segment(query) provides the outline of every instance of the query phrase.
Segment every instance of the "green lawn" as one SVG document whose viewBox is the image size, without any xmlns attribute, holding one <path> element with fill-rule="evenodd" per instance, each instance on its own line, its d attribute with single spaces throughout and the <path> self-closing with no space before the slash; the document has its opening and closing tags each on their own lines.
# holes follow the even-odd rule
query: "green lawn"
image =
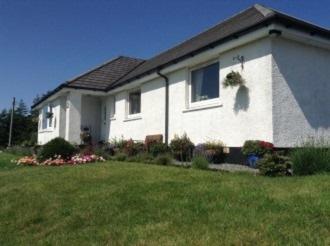
<svg viewBox="0 0 330 246">
<path fill-rule="evenodd" d="M 0 152 L 0 245 L 126 245 L 130 244 L 141 245 L 266 245 L 274 244 L 283 245 L 330 245 L 330 175 L 317 175 L 306 177 L 268 178 L 244 174 L 235 174 L 142 164 L 111 162 L 70 167 L 18 167 L 8 161 L 14 157 Z"/>
</svg>

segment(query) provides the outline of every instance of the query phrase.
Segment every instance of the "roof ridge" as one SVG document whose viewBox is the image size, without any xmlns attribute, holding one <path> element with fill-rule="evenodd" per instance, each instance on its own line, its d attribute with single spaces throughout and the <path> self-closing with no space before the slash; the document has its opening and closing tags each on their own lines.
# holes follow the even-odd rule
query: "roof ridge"
<svg viewBox="0 0 330 246">
<path fill-rule="evenodd" d="M 163 51 L 162 52 L 155 55 L 148 59 L 147 60 L 153 59 L 154 58 L 174 48 L 179 46 L 184 43 L 189 41 L 206 32 L 213 29 L 214 28 L 221 24 L 227 23 L 229 21 L 233 18 L 234 18 L 251 9 L 255 8 L 255 6 L 250 6 L 250 7 L 240 11 L 228 17 L 221 21 L 219 21 L 215 24 L 214 25 L 203 30 L 199 32 L 193 36 L 184 40 L 185 41 L 178 42 L 178 43 L 173 45 L 169 48 Z M 259 9 L 258 12 L 260 12 Z"/>
<path fill-rule="evenodd" d="M 260 4 L 254 4 L 253 7 L 258 11 L 265 17 L 267 17 L 276 13 L 277 12 L 272 9 Z"/>
</svg>

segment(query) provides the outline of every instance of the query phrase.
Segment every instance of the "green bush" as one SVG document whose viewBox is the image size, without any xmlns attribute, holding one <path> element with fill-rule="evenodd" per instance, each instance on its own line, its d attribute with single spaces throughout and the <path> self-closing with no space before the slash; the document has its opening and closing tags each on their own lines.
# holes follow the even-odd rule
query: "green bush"
<svg viewBox="0 0 330 246">
<path fill-rule="evenodd" d="M 168 154 L 163 154 L 159 155 L 157 158 L 156 156 L 155 162 L 156 164 L 161 165 L 171 165 L 173 163 L 172 156 Z"/>
<path fill-rule="evenodd" d="M 257 162 L 257 167 L 259 170 L 261 175 L 274 177 L 277 176 L 287 176 L 291 175 L 290 170 L 292 166 L 292 164 L 289 157 L 275 153 L 271 154 L 267 153 L 269 154 L 265 154 L 263 158 Z"/>
<path fill-rule="evenodd" d="M 254 154 L 260 156 L 262 156 L 267 153 L 271 153 L 272 152 L 274 147 L 273 144 L 265 141 L 255 140 L 246 140 L 242 148 L 242 153 L 247 156 L 247 155 Z"/>
<path fill-rule="evenodd" d="M 328 144 L 321 141 L 319 142 L 314 140 L 310 140 L 307 142 L 303 143 L 303 146 L 295 149 L 290 153 L 290 155 L 293 165 L 293 171 L 294 175 L 309 175 L 322 172 L 330 172 L 330 147 Z"/>
<path fill-rule="evenodd" d="M 128 157 L 126 153 L 118 153 L 114 156 L 114 160 L 119 161 L 123 161 L 127 160 Z"/>
<path fill-rule="evenodd" d="M 149 149 L 150 149 L 150 154 L 152 154 L 152 156 L 156 157 L 161 154 L 165 154 L 170 152 L 170 148 L 164 143 L 154 143 L 153 145 L 152 143 Z"/>
<path fill-rule="evenodd" d="M 44 145 L 42 147 L 39 153 L 38 154 L 38 159 L 42 161 L 47 160 L 45 159 L 53 158 L 60 155 L 61 157 L 65 159 L 69 159 L 76 151 L 75 147 L 67 141 L 62 138 L 57 137 L 53 139 Z"/>
<path fill-rule="evenodd" d="M 192 163 L 192 168 L 205 170 L 208 169 L 209 164 L 207 160 L 204 156 L 197 156 L 193 158 Z"/>
<path fill-rule="evenodd" d="M 123 152 L 127 154 L 129 156 L 133 156 L 138 154 L 144 152 L 144 144 L 141 142 L 135 142 L 131 139 L 127 141 L 123 149 Z"/>
<path fill-rule="evenodd" d="M 111 153 L 105 148 L 107 147 L 102 146 L 98 146 L 96 147 L 95 147 L 93 151 L 95 155 L 101 156 L 107 160 L 111 159 Z"/>
<path fill-rule="evenodd" d="M 175 158 L 176 159 L 180 161 L 190 161 L 192 157 L 192 154 L 194 149 L 194 145 L 186 134 L 183 134 L 182 137 L 180 137 L 176 135 L 175 134 L 174 139 L 171 140 L 170 147 Z"/>
</svg>

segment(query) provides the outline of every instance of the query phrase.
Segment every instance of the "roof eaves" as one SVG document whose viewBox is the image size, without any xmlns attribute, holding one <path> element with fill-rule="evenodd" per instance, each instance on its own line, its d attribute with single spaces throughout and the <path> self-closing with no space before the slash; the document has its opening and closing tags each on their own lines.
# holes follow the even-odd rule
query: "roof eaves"
<svg viewBox="0 0 330 246">
<path fill-rule="evenodd" d="M 257 23 L 251 26 L 242 29 L 226 37 L 220 39 L 205 46 L 193 51 L 175 59 L 163 64 L 157 67 L 144 72 L 126 80 L 118 84 L 114 84 L 111 86 L 109 86 L 108 90 L 111 90 L 117 88 L 130 82 L 137 79 L 158 71 L 169 66 L 177 63 L 186 59 L 190 57 L 192 57 L 208 49 L 212 48 L 228 41 L 237 39 L 238 37 L 256 29 L 264 25 L 265 26 L 269 25 L 271 21 L 275 18 L 275 15 L 269 15 Z"/>
</svg>

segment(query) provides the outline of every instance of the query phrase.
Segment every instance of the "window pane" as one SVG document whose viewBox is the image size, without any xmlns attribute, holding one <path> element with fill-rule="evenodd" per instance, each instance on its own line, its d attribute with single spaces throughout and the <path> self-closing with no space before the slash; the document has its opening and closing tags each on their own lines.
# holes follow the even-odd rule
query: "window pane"
<svg viewBox="0 0 330 246">
<path fill-rule="evenodd" d="M 42 129 L 46 129 L 47 127 L 47 107 L 44 107 L 42 111 Z"/>
<path fill-rule="evenodd" d="M 134 91 L 136 92 L 131 92 L 129 95 L 129 114 L 135 114 L 140 113 L 141 96 L 141 92 L 139 91 Z"/>
<path fill-rule="evenodd" d="M 114 117 L 116 108 L 116 104 L 115 106 L 116 102 L 116 98 L 114 96 L 111 101 L 111 113 L 110 117 Z"/>
<path fill-rule="evenodd" d="M 191 93 L 191 98 L 192 102 L 200 101 L 219 97 L 219 63 L 215 63 L 202 68 L 192 71 L 191 76 L 191 88 L 192 86 Z"/>
<path fill-rule="evenodd" d="M 49 120 L 49 127 L 52 127 L 53 115 L 50 115 Z M 53 112 L 53 107 L 51 104 L 49 107 L 49 114 L 52 114 Z"/>
</svg>

